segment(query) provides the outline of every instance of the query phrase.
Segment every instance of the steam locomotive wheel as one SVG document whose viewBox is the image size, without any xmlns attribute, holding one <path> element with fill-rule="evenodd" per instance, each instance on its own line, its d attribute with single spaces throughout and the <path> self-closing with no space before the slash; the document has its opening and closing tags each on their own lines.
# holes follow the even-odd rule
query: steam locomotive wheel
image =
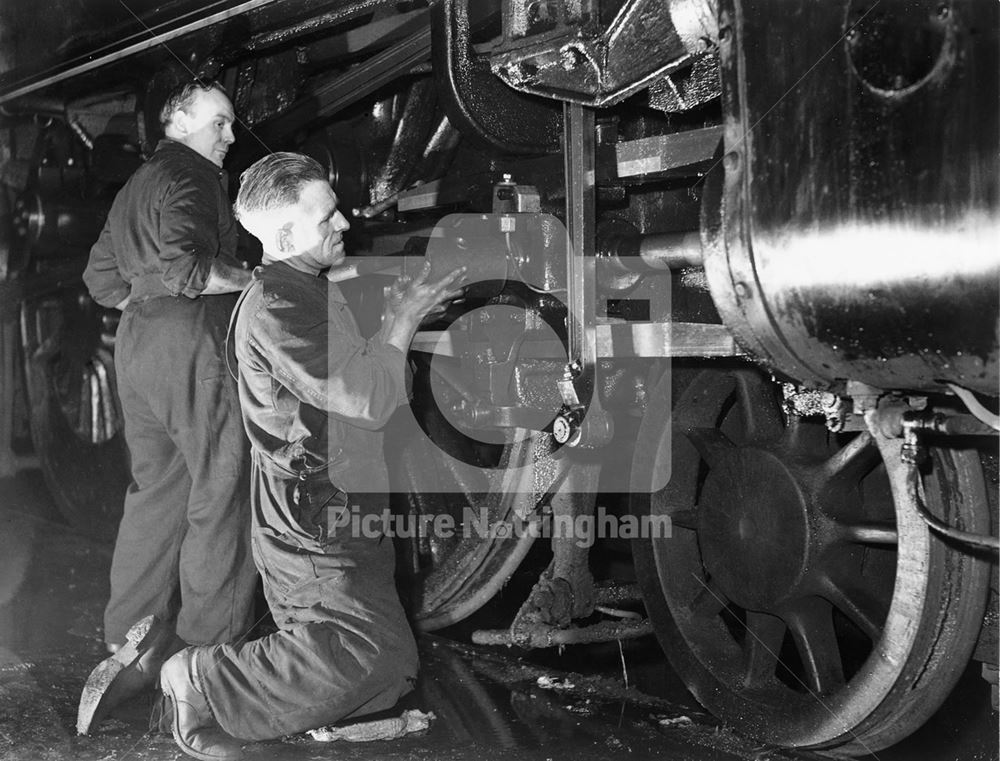
<svg viewBox="0 0 1000 761">
<path fill-rule="evenodd" d="M 796 747 L 837 748 L 838 753 L 866 753 L 892 745 L 924 723 L 950 692 L 970 657 L 982 622 L 989 581 L 988 563 L 948 547 L 932 535 L 904 498 L 898 468 L 889 469 L 880 452 L 899 443 L 877 445 L 870 434 L 831 435 L 822 422 L 782 415 L 774 384 L 754 369 L 705 372 L 695 379 L 670 411 L 665 387 L 655 393 L 639 432 L 633 478 L 633 507 L 638 514 L 670 515 L 672 537 L 635 542 L 636 571 L 656 633 L 672 666 L 703 705 L 736 729 L 770 743 Z M 976 452 L 936 449 L 923 482 L 926 503 L 938 516 L 972 531 L 988 531 L 985 488 Z M 657 490 L 666 471 L 670 482 Z"/>
<path fill-rule="evenodd" d="M 123 436 L 114 375 L 112 328 L 105 324 L 103 313 L 82 290 L 65 289 L 23 302 L 21 316 L 22 341 L 32 437 L 46 483 L 63 517 L 76 528 L 99 539 L 113 540 L 121 514 L 123 498 L 128 481 L 128 458 Z"/>
</svg>

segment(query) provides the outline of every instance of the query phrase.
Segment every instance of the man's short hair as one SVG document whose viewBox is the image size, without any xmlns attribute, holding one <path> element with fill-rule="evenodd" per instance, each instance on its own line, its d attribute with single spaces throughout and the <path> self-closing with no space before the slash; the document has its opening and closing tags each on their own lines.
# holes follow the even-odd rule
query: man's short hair
<svg viewBox="0 0 1000 761">
<path fill-rule="evenodd" d="M 235 216 L 242 221 L 250 214 L 277 210 L 298 204 L 303 187 L 317 180 L 325 182 L 330 181 L 327 172 L 320 163 L 311 157 L 301 154 L 289 152 L 276 152 L 258 160 L 241 174 L 239 191 L 234 206 Z"/>
<path fill-rule="evenodd" d="M 178 111 L 188 112 L 199 92 L 208 92 L 216 89 L 229 97 L 224 87 L 217 81 L 194 80 L 179 85 L 170 91 L 160 111 L 159 120 L 162 128 L 166 128 L 171 123 L 173 115 Z"/>
</svg>

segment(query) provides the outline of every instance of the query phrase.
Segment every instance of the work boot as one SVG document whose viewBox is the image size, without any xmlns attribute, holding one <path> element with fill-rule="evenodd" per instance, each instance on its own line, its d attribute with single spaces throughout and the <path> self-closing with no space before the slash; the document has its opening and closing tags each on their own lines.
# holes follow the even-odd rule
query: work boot
<svg viewBox="0 0 1000 761">
<path fill-rule="evenodd" d="M 82 691 L 77 720 L 77 730 L 80 735 L 89 734 L 90 730 L 104 719 L 113 708 L 156 684 L 160 668 L 165 660 L 186 645 L 172 630 L 155 616 L 150 615 L 133 624 L 126 635 L 126 642 L 92 671 Z"/>
<path fill-rule="evenodd" d="M 171 701 L 163 693 L 158 691 L 155 699 L 151 707 L 148 723 L 148 732 L 152 735 L 172 735 L 172 708 Z"/>
<path fill-rule="evenodd" d="M 242 757 L 241 744 L 221 729 L 215 720 L 205 696 L 201 690 L 196 661 L 197 648 L 190 647 L 183 650 L 170 658 L 163 666 L 160 673 L 160 683 L 164 696 L 169 702 L 171 714 L 171 731 L 176 744 L 186 754 L 202 761 L 233 761 Z"/>
</svg>

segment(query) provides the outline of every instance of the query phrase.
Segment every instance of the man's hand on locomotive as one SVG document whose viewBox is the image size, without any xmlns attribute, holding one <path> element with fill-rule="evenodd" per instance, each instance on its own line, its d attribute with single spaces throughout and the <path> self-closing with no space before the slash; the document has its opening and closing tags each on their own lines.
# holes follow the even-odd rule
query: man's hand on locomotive
<svg viewBox="0 0 1000 761">
<path fill-rule="evenodd" d="M 405 353 L 420 323 L 426 316 L 443 312 L 449 302 L 460 297 L 462 293 L 461 285 L 467 271 L 465 267 L 461 267 L 435 281 L 427 282 L 432 268 L 430 262 L 426 262 L 420 272 L 414 276 L 401 275 L 388 290 L 383 315 L 383 335 L 387 344 L 394 346 Z"/>
</svg>

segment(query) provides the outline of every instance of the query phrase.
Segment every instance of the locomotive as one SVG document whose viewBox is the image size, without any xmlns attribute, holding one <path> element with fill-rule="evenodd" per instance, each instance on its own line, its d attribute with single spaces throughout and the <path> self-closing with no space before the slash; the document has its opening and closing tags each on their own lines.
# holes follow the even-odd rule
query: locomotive
<svg viewBox="0 0 1000 761">
<path fill-rule="evenodd" d="M 550 544 L 549 562 L 506 628 L 476 630 L 476 642 L 537 647 L 655 635 L 671 665 L 699 701 L 731 727 L 769 743 L 858 755 L 888 747 L 920 727 L 941 704 L 971 660 L 979 661 L 997 700 L 996 506 L 1000 304 L 998 5 L 987 0 L 276 0 L 74 3 L 13 1 L 0 8 L 0 348 L 0 472 L 18 467 L 28 434 L 49 488 L 68 521 L 95 536 L 113 536 L 129 474 L 112 366 L 116 314 L 92 303 L 79 278 L 114 194 L 157 141 L 156 115 L 167 90 L 186 77 L 219 79 L 232 95 L 240 126 L 226 165 L 232 176 L 271 150 L 299 150 L 320 159 L 350 216 L 348 282 L 360 323 L 373 321 L 387 276 L 426 256 L 438 269 L 465 264 L 473 275 L 464 302 L 421 331 L 412 345 L 413 402 L 389 424 L 395 513 L 425 526 L 446 515 L 451 531 L 400 531 L 401 565 L 411 581 L 414 623 L 432 631 L 466 619 L 489 602 L 540 542 Z M 250 262 L 257 254 L 248 235 L 241 248 Z M 625 553 L 629 572 L 607 560 Z"/>
</svg>

